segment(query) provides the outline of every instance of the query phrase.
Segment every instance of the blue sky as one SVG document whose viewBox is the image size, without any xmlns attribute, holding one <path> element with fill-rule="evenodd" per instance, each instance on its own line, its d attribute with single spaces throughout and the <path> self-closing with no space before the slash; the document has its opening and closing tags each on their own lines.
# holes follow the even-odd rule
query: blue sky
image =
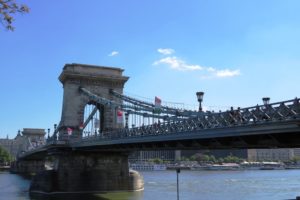
<svg viewBox="0 0 300 200">
<path fill-rule="evenodd" d="M 66 63 L 80 63 L 125 68 L 124 74 L 131 77 L 124 88 L 126 93 L 151 99 L 158 95 L 164 101 L 177 102 L 189 105 L 197 105 L 195 93 L 200 90 L 205 92 L 203 104 L 205 108 L 218 110 L 231 106 L 245 107 L 260 104 L 262 96 L 269 96 L 273 102 L 300 97 L 299 77 L 300 71 L 300 1 L 294 0 L 281 1 L 239 0 L 191 0 L 187 1 L 171 0 L 142 0 L 103 0 L 73 1 L 69 0 L 55 1 L 45 0 L 41 1 L 19 0 L 18 2 L 27 4 L 30 8 L 30 14 L 16 16 L 14 33 L 7 31 L 0 27 L 0 64 L 1 70 L 0 89 L 1 93 L 0 106 L 0 137 L 14 137 L 19 129 L 30 127 L 52 129 L 54 123 L 58 123 L 60 119 L 63 89 L 58 77 Z"/>
</svg>

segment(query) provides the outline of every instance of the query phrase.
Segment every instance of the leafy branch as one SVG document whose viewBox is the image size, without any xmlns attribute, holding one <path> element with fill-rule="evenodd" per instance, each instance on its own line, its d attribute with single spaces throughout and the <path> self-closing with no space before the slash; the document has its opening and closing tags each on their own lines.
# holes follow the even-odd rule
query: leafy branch
<svg viewBox="0 0 300 200">
<path fill-rule="evenodd" d="M 27 13 L 29 12 L 29 8 L 25 5 L 16 3 L 15 0 L 0 0 L 0 21 L 7 30 L 13 31 L 14 29 L 13 23 L 14 19 L 14 17 L 13 16 L 18 13 Z"/>
</svg>

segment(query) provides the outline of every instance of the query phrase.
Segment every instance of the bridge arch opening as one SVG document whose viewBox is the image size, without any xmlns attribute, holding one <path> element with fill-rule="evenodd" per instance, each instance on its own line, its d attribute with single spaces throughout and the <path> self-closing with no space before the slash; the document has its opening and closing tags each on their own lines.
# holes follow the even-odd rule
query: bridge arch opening
<svg viewBox="0 0 300 200">
<path fill-rule="evenodd" d="M 91 101 L 84 106 L 83 111 L 83 122 L 81 126 L 82 126 L 82 136 L 85 137 L 101 135 L 103 131 L 104 127 L 104 106 L 98 103 Z"/>
</svg>

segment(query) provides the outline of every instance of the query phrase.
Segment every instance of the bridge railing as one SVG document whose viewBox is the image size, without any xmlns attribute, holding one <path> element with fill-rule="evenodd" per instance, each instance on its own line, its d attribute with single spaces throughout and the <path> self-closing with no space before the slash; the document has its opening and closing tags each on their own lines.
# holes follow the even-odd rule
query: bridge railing
<svg viewBox="0 0 300 200">
<path fill-rule="evenodd" d="M 71 142 L 91 142 L 99 140 L 113 140 L 125 138 L 152 136 L 166 134 L 175 134 L 185 132 L 193 132 L 208 129 L 222 129 L 237 126 L 247 126 L 257 124 L 270 123 L 279 121 L 300 120 L 300 107 L 299 98 L 294 98 L 296 99 L 274 103 L 266 105 L 260 105 L 244 108 L 233 109 L 223 112 L 212 112 L 208 111 L 197 117 L 192 117 L 185 119 L 174 121 L 167 121 L 155 123 L 151 125 L 137 127 L 133 128 L 125 128 L 103 133 L 100 135 L 85 137 Z"/>
<path fill-rule="evenodd" d="M 202 130 L 213 129 L 221 129 L 242 126 L 248 126 L 258 124 L 271 123 L 281 121 L 300 120 L 300 103 L 298 98 L 294 98 L 296 99 L 264 105 L 260 105 L 244 108 L 233 109 L 223 112 L 210 112 L 212 111 L 203 112 L 197 117 L 193 116 L 187 119 L 182 119 L 180 120 L 159 122 L 149 125 L 131 128 L 123 128 L 112 131 L 106 132 L 96 135 L 87 137 L 58 140 L 55 137 L 50 140 L 43 146 L 24 153 L 28 154 L 33 151 L 37 151 L 41 148 L 53 145 L 68 145 L 74 143 L 92 143 L 101 140 L 120 140 L 125 138 L 129 138 L 153 136 L 165 135 L 196 132 L 200 134 Z"/>
<path fill-rule="evenodd" d="M 31 154 L 36 152 L 41 151 L 50 146 L 60 145 L 59 146 L 69 145 L 69 141 L 71 140 L 63 139 L 57 139 L 56 137 L 52 137 L 45 140 L 47 141 L 43 143 L 40 144 L 42 145 L 37 145 L 33 147 L 26 149 L 28 150 L 23 150 L 23 151 L 19 153 L 17 157 L 19 158 L 24 157 Z"/>
<path fill-rule="evenodd" d="M 87 145 L 93 144 L 94 142 L 105 141 L 113 141 L 125 139 L 129 142 L 131 138 L 154 137 L 164 135 L 189 134 L 191 133 L 200 134 L 202 130 L 215 129 L 225 129 L 227 128 L 247 126 L 251 128 L 255 125 L 268 124 L 280 122 L 287 122 L 291 121 L 300 124 L 300 103 L 298 97 L 292 100 L 275 103 L 264 105 L 258 105 L 253 107 L 233 109 L 223 112 L 202 112 L 202 114 L 196 117 L 174 121 L 167 121 L 155 123 L 150 125 L 132 128 L 123 128 L 112 131 L 106 132 L 93 136 L 78 138 L 70 138 L 66 139 L 54 137 L 45 144 L 29 151 L 24 152 L 20 155 L 20 159 L 40 151 L 46 151 L 53 145 L 55 147 L 60 145 L 69 147 L 77 143 L 84 143 Z"/>
</svg>

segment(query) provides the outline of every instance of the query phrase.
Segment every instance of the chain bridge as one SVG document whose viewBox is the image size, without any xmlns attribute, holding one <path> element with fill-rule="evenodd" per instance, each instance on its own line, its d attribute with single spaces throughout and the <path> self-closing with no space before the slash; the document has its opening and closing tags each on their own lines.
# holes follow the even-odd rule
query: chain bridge
<svg viewBox="0 0 300 200">
<path fill-rule="evenodd" d="M 123 88 L 129 77 L 123 76 L 123 69 L 117 68 L 103 67 L 79 64 L 66 64 L 59 78 L 63 85 L 64 89 L 62 114 L 60 122 L 55 127 L 52 136 L 49 135 L 44 145 L 21 153 L 15 168 L 21 170 L 25 166 L 33 166 L 32 162 L 39 163 L 37 169 L 43 176 L 37 176 L 32 185 L 31 190 L 47 192 L 60 191 L 87 191 L 130 190 L 142 189 L 143 185 L 138 174 L 130 174 L 128 170 L 128 152 L 137 150 L 223 149 L 242 148 L 275 148 L 300 147 L 300 104 L 298 98 L 274 103 L 269 103 L 267 98 L 263 105 L 257 105 L 245 108 L 234 108 L 224 111 L 197 111 L 161 105 L 160 101 L 156 104 L 123 94 Z M 49 186 L 49 172 L 42 171 L 43 160 L 51 155 L 56 160 L 55 169 L 50 172 L 55 174 L 55 180 L 51 177 L 51 183 L 56 180 L 56 186 Z"/>
</svg>

